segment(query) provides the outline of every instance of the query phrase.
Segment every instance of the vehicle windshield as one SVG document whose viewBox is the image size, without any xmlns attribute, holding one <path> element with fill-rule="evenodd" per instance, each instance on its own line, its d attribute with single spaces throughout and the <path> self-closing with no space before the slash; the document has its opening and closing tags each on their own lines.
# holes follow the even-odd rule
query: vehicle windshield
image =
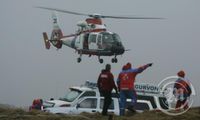
<svg viewBox="0 0 200 120">
<path fill-rule="evenodd" d="M 60 99 L 68 102 L 71 102 L 75 100 L 81 93 L 82 92 L 77 90 L 71 89 L 70 93 L 69 91 L 63 98 Z"/>
</svg>

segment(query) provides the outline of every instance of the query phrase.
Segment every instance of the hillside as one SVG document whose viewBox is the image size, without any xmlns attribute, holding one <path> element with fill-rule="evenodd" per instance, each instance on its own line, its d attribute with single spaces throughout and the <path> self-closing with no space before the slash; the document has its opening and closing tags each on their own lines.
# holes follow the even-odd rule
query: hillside
<svg viewBox="0 0 200 120">
<path fill-rule="evenodd" d="M 107 116 L 102 116 L 98 113 L 95 114 L 83 113 L 77 116 L 67 115 L 57 115 L 45 113 L 37 111 L 27 112 L 21 109 L 5 108 L 0 108 L 0 120 L 108 120 L 109 117 Z M 181 115 L 177 116 L 170 116 L 160 112 L 150 111 L 152 112 L 147 111 L 143 113 L 139 113 L 132 115 L 130 115 L 130 114 L 124 117 L 117 116 L 113 116 L 112 120 L 200 120 L 200 108 L 193 108 Z"/>
</svg>

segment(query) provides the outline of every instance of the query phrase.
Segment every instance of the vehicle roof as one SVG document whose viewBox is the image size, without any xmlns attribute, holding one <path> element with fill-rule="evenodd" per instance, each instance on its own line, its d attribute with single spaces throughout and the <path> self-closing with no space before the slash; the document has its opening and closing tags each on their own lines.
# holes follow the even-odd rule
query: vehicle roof
<svg viewBox="0 0 200 120">
<path fill-rule="evenodd" d="M 94 92 L 96 88 L 92 89 L 94 88 L 90 88 L 85 86 L 72 86 L 74 87 L 70 87 L 70 89 L 73 89 L 81 91 L 90 91 L 94 90 Z"/>
</svg>

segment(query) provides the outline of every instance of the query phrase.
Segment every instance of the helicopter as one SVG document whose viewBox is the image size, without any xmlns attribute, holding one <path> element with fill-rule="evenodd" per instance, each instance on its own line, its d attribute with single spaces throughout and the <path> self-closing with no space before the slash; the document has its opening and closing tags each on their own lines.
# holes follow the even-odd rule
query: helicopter
<svg viewBox="0 0 200 120">
<path fill-rule="evenodd" d="M 58 49 L 61 49 L 63 45 L 67 46 L 75 50 L 79 55 L 78 59 L 77 57 L 77 62 L 80 63 L 82 59 L 82 55 L 89 55 L 90 58 L 93 55 L 98 57 L 99 63 L 103 63 L 103 58 L 102 60 L 101 56 L 114 56 L 111 60 L 112 63 L 117 63 L 118 61 L 117 56 L 120 55 L 124 54 L 126 50 L 122 43 L 120 36 L 116 33 L 107 30 L 105 24 L 103 24 L 102 19 L 106 18 L 117 19 L 161 19 L 163 18 L 147 17 L 138 17 L 118 16 L 109 16 L 98 14 L 88 14 L 59 9 L 55 8 L 43 7 L 38 6 L 37 8 L 60 12 L 65 13 L 76 15 L 86 16 L 88 17 L 84 20 L 77 23 L 78 29 L 74 34 L 67 35 L 63 35 L 62 31 L 59 26 L 57 17 L 54 11 L 52 14 L 53 25 L 53 29 L 49 40 L 47 33 L 43 31 L 43 37 L 46 49 L 50 49 L 51 44 Z"/>
</svg>

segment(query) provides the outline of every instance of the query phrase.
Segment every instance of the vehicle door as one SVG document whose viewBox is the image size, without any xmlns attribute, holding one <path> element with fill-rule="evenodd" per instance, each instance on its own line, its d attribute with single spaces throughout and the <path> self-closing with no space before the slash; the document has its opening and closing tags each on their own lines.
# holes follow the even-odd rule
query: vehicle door
<svg viewBox="0 0 200 120">
<path fill-rule="evenodd" d="M 97 98 L 86 98 L 82 100 L 76 105 L 76 109 L 78 114 L 84 112 L 92 113 L 97 112 Z"/>
<path fill-rule="evenodd" d="M 109 105 L 108 112 L 111 113 L 116 113 L 115 108 L 116 107 L 118 107 L 114 105 L 114 101 L 113 98 L 110 106 Z M 102 111 L 103 110 L 104 100 L 102 97 L 100 100 L 100 110 Z"/>
</svg>

